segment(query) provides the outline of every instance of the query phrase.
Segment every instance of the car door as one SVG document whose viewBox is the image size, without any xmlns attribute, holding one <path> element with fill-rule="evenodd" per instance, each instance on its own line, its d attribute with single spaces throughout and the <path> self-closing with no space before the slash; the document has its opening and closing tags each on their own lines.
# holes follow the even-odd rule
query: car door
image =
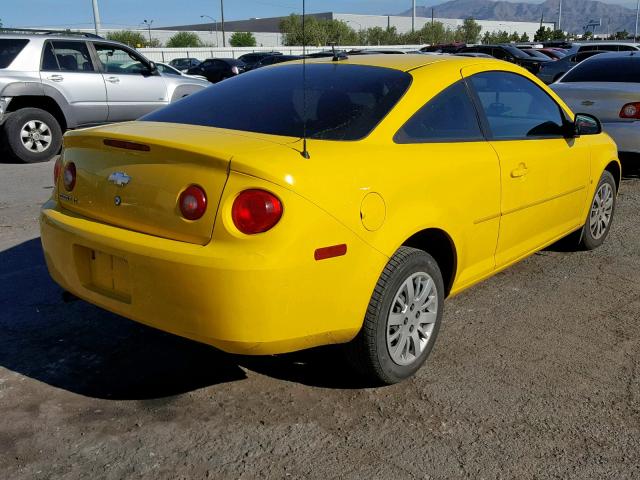
<svg viewBox="0 0 640 480">
<path fill-rule="evenodd" d="M 64 96 L 72 111 L 76 125 L 98 124 L 106 122 L 108 115 L 106 89 L 104 80 L 93 61 L 85 41 L 69 41 L 55 40 L 45 42 L 42 58 L 40 77 L 46 93 L 55 98 L 55 92 L 59 92 Z"/>
<path fill-rule="evenodd" d="M 451 233 L 456 237 L 458 270 L 455 281 L 458 286 L 469 284 L 487 275 L 495 269 L 494 257 L 499 233 L 500 191 L 500 170 L 498 156 L 484 136 L 478 122 L 476 111 L 464 81 L 460 79 L 431 99 L 407 121 L 394 137 L 396 158 L 403 159 L 402 173 L 404 189 L 403 195 L 409 196 L 408 203 L 418 207 L 411 219 L 431 220 L 429 216 L 438 211 L 446 212 L 447 221 L 457 225 L 457 231 Z"/>
<path fill-rule="evenodd" d="M 581 226 L 584 222 L 583 214 L 590 174 L 590 150 L 582 138 L 565 137 L 567 120 L 559 104 L 537 84 L 522 75 L 506 71 L 478 72 L 478 67 L 468 67 L 462 70 L 475 95 L 492 146 L 500 157 L 502 187 L 500 231 L 496 254 L 496 263 L 498 267 L 512 263 Z"/>
<path fill-rule="evenodd" d="M 95 42 L 93 44 L 106 86 L 108 109 L 108 121 L 113 122 L 133 120 L 169 103 L 167 88 L 164 78 L 157 72 L 150 72 L 148 61 L 133 51 L 124 47 L 106 43 Z"/>
</svg>

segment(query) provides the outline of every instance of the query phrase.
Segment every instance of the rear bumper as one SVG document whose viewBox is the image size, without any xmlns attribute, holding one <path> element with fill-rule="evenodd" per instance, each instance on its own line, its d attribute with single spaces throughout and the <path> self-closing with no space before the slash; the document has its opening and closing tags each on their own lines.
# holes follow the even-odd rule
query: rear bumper
<svg viewBox="0 0 640 480">
<path fill-rule="evenodd" d="M 640 121 L 635 121 L 631 122 L 615 122 L 603 123 L 603 130 L 612 137 L 617 144 L 619 152 L 640 153 Z"/>
<path fill-rule="evenodd" d="M 47 266 L 52 277 L 60 286 L 84 300 L 125 317 L 162 330 L 211 345 L 231 353 L 250 354 L 270 354 L 287 352 L 325 344 L 347 342 L 360 330 L 373 286 L 388 259 L 339 226 L 333 225 L 333 232 L 348 243 L 349 250 L 346 256 L 317 262 L 313 258 L 313 244 L 333 240 L 311 231 L 309 251 L 304 245 L 299 256 L 287 245 L 285 257 L 273 258 L 237 242 L 215 241 L 205 246 L 164 239 L 107 225 L 78 216 L 60 208 L 53 200 L 43 206 L 40 219 L 41 235 Z M 326 219 L 313 219 L 325 230 L 333 219 L 317 209 Z"/>
</svg>

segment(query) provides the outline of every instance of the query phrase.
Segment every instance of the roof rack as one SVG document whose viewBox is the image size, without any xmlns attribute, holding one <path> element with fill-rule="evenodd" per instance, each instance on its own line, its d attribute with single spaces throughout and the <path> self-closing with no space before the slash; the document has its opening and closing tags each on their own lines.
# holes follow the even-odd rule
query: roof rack
<svg viewBox="0 0 640 480">
<path fill-rule="evenodd" d="M 0 33 L 20 33 L 31 34 L 54 35 L 66 35 L 70 36 L 74 35 L 86 37 L 91 38 L 103 39 L 103 37 L 92 33 L 86 32 L 67 30 L 36 29 L 26 28 L 6 28 L 2 27 L 4 28 L 0 28 Z"/>
</svg>

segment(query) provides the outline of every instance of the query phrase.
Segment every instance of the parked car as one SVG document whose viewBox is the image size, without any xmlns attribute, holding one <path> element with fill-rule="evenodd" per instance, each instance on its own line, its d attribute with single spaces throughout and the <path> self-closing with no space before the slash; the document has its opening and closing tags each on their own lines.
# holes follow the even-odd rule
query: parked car
<svg viewBox="0 0 640 480">
<path fill-rule="evenodd" d="M 579 64 L 550 87 L 573 109 L 589 113 L 599 118 L 605 131 L 615 140 L 621 154 L 640 154 L 640 54 L 633 52 L 607 53 L 595 56 Z"/>
<path fill-rule="evenodd" d="M 515 46 L 502 44 L 500 45 L 479 45 L 463 48 L 457 53 L 483 53 L 491 56 L 495 58 L 519 65 L 536 74 L 544 63 L 551 62 L 551 59 L 533 58 Z"/>
<path fill-rule="evenodd" d="M 273 55 L 271 56 L 265 57 L 262 59 L 251 68 L 252 70 L 266 66 L 295 60 L 299 60 L 305 57 L 296 55 Z"/>
<path fill-rule="evenodd" d="M 580 53 L 588 51 L 607 51 L 611 52 L 626 51 L 636 51 L 640 50 L 640 43 L 632 42 L 608 41 L 594 41 L 590 42 L 577 42 L 572 44 L 568 49 L 568 54 L 576 53 Z"/>
<path fill-rule="evenodd" d="M 269 57 L 276 55 L 282 55 L 282 53 L 278 51 L 272 51 L 270 52 L 254 52 L 245 54 L 238 57 L 238 61 L 239 60 L 244 63 L 246 69 L 248 70 L 252 69 L 255 65 L 263 59 Z"/>
<path fill-rule="evenodd" d="M 458 53 L 459 51 L 468 46 L 464 43 L 455 42 L 457 43 L 441 44 L 436 44 L 423 47 L 420 49 L 422 52 L 433 53 L 450 53 L 448 54 Z"/>
<path fill-rule="evenodd" d="M 521 48 L 520 50 L 528 55 L 533 58 L 536 58 L 544 60 L 555 60 L 555 59 L 543 52 L 535 49 L 529 48 Z"/>
<path fill-rule="evenodd" d="M 562 49 L 554 48 L 538 48 L 540 49 L 535 49 L 537 50 L 551 58 L 553 60 L 558 60 L 564 58 L 567 54 L 562 51 Z"/>
<path fill-rule="evenodd" d="M 3 138 L 0 144 L 4 157 L 26 162 L 47 161 L 60 151 L 64 130 L 113 122 L 132 120 L 204 88 L 205 84 L 200 80 L 184 77 L 162 76 L 154 63 L 127 46 L 92 35 L 32 31 L 28 33 L 0 33 L 0 125 Z"/>
<path fill-rule="evenodd" d="M 460 53 L 455 53 L 452 55 L 459 56 L 469 57 L 482 58 L 495 58 L 485 53 L 473 52 L 462 52 Z"/>
<path fill-rule="evenodd" d="M 203 76 L 210 82 L 215 83 L 220 81 L 240 74 L 246 71 L 246 65 L 239 59 L 225 58 L 206 59 L 199 65 L 188 70 L 187 73 L 190 75 L 198 75 Z"/>
<path fill-rule="evenodd" d="M 526 70 L 505 62 L 452 56 L 372 55 L 306 63 L 285 63 L 227 80 L 125 126 L 109 126 L 68 133 L 64 154 L 55 167 L 55 191 L 41 212 L 41 238 L 49 272 L 57 283 L 76 296 L 125 317 L 232 352 L 253 355 L 282 353 L 332 343 L 346 343 L 346 354 L 360 371 L 378 383 L 395 383 L 414 374 L 430 354 L 442 320 L 444 301 L 567 235 L 589 250 L 604 243 L 612 222 L 621 170 L 615 145 L 592 116 L 575 114 Z M 309 95 L 302 95 L 304 71 Z"/>
<path fill-rule="evenodd" d="M 206 86 L 208 86 L 208 81 L 205 76 L 195 75 L 190 75 L 179 70 L 169 65 L 159 62 L 155 62 L 159 72 L 163 75 L 178 76 L 191 78 L 201 80 L 207 82 Z"/>
<path fill-rule="evenodd" d="M 557 61 L 544 64 L 540 69 L 537 75 L 541 80 L 547 84 L 553 83 L 560 79 L 563 75 L 581 62 L 591 57 L 606 52 L 594 50 L 589 50 L 583 52 L 571 54 Z"/>
<path fill-rule="evenodd" d="M 188 69 L 198 66 L 201 62 L 198 58 L 177 58 L 170 61 L 169 65 L 185 73 Z"/>
</svg>

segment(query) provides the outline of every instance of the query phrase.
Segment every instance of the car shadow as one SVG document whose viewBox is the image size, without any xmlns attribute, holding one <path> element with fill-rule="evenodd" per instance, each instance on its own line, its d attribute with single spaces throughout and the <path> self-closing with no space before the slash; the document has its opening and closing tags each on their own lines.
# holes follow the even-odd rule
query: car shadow
<svg viewBox="0 0 640 480">
<path fill-rule="evenodd" d="M 366 386 L 345 369 L 335 352 L 340 349 L 330 347 L 279 356 L 251 357 L 227 354 L 209 346 L 172 335 L 133 322 L 80 300 L 66 303 L 62 300 L 62 290 L 50 279 L 44 261 L 39 237 L 0 252 L 0 338 L 0 366 L 50 385 L 89 397 L 125 400 L 142 400 L 174 396 L 201 388 L 246 379 L 245 368 L 274 378 L 329 388 L 359 388 Z"/>
</svg>

